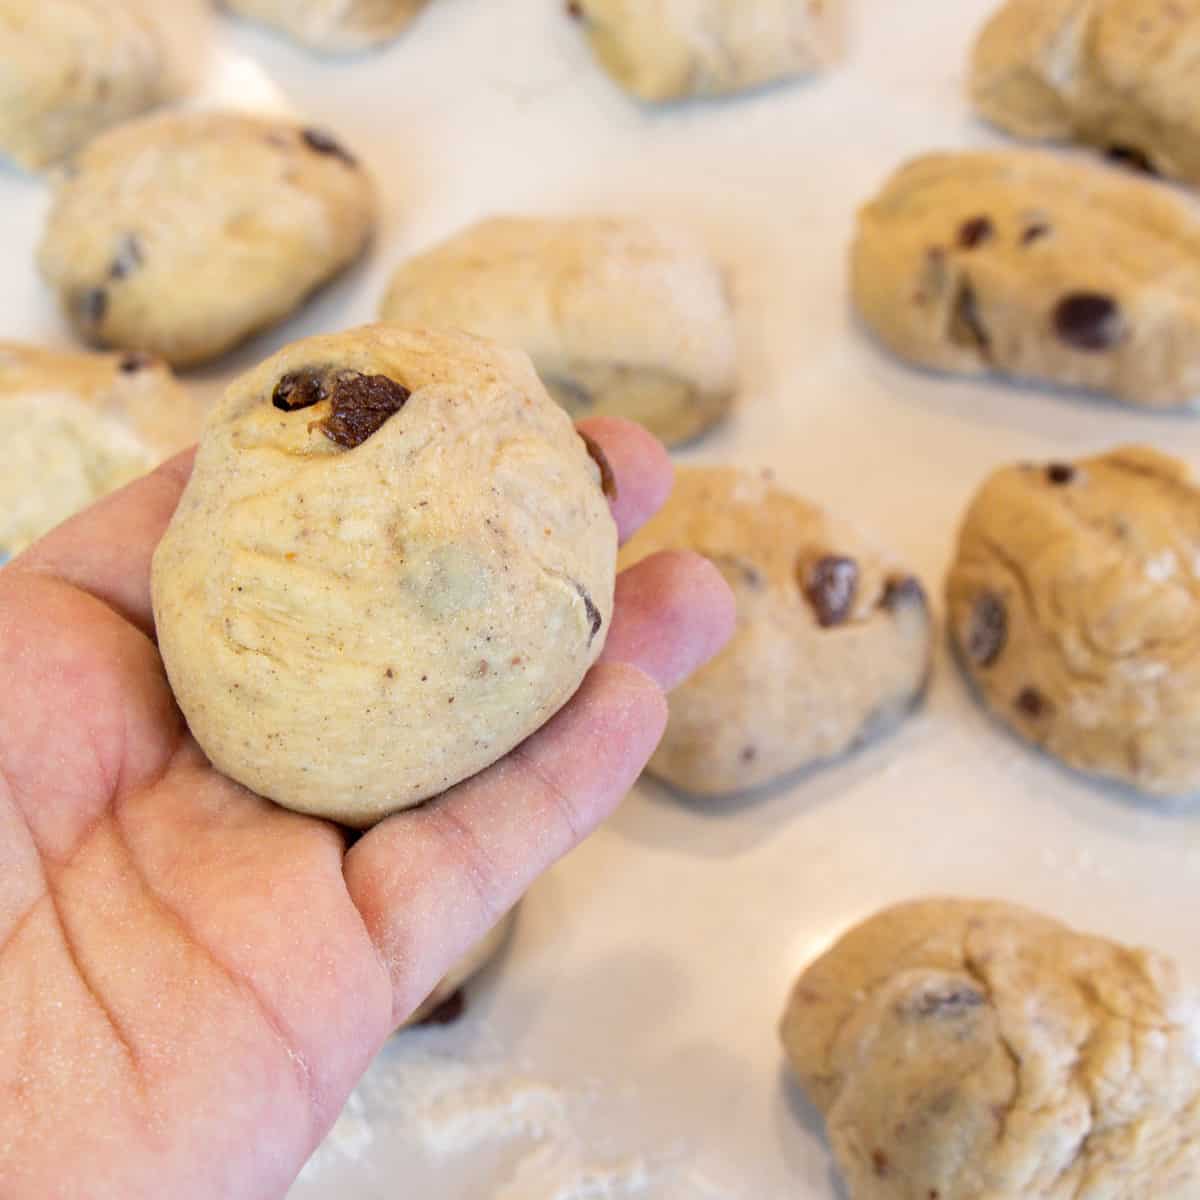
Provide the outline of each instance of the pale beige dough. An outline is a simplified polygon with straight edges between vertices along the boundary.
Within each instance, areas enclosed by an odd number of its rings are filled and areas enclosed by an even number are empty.
[[[686,97],[730,94],[821,69],[833,58],[832,13],[837,0],[569,0],[566,10],[582,24],[593,50],[605,70],[625,89],[645,101],[660,102]]]
[[[432,1019],[437,1020],[439,1010],[456,996],[474,976],[481,972],[501,950],[511,933],[516,914],[514,910],[509,913],[447,973],[427,998],[400,1028],[407,1028],[424,1023]],[[456,1019],[456,1014],[450,1019]]]
[[[948,619],[963,662],[988,706],[1010,729],[1076,768],[1118,779],[1151,793],[1182,794],[1200,789],[1200,493],[1186,464],[1146,447],[1128,447],[1074,463],[1014,466],[998,471],[985,482],[967,511],[947,585]]]
[[[1009,0],[985,26],[973,50],[970,73],[971,99],[982,116],[1003,129],[1025,138],[1090,143],[1139,167],[1195,183],[1200,181],[1200,101],[1195,84],[1196,57],[1200,49],[1200,0]]]
[[[912,363],[964,375],[996,374],[1101,392],[1131,404],[1162,408],[1192,405],[1200,395],[1200,215],[1181,197],[1154,183],[1103,165],[1069,162],[1034,150],[935,154],[908,163],[891,177],[879,195],[861,211],[852,256],[852,292],[861,317],[885,346]]]
[[[428,0],[218,0],[227,10],[270,27],[315,50],[331,52],[353,52],[382,44],[400,35]]]
[[[95,500],[142,474],[198,437],[203,412],[163,364],[141,355],[63,352],[15,342],[0,342],[0,562],[22,551],[28,544]]]
[[[736,386],[736,349],[733,319],[722,273],[702,249],[686,236],[640,219],[611,217],[507,218],[485,220],[402,265],[394,275],[380,312],[385,321],[462,327],[528,351],[551,394],[574,415],[616,415],[639,421],[667,443],[679,443],[700,433],[727,414]]]
[[[1200,1011],[1195,993],[1168,959],[1077,932],[1027,909],[1004,903],[962,899],[927,899],[884,910],[852,929],[800,976],[786,1008],[780,1032],[787,1055],[810,1100],[820,1109],[851,1200],[1192,1200],[1200,1193]]]
[[[127,0],[0,0],[0,152],[27,169],[40,169],[76,151],[93,136],[168,99],[176,88],[166,38],[143,4]]]
[[[80,335],[92,344],[150,351],[181,367],[209,360],[290,314],[315,290],[361,254],[373,229],[375,211],[373,186],[363,167],[329,134],[283,121],[229,112],[159,114],[131,122],[94,140],[78,158],[77,169],[56,194],[38,252],[38,265]]]
[[[191,482],[153,560],[153,602],[160,649],[172,688],[195,738],[218,769],[280,805],[362,827],[436,794],[497,760],[548,720],[573,694],[604,645],[612,614],[617,534],[593,459],[565,413],[549,399],[525,355],[464,334],[378,326],[296,342],[234,383],[207,420]],[[333,440],[366,419],[368,403],[382,414],[403,405],[365,440]]]
[[[691,550],[711,558],[734,590],[738,612],[736,632],[724,650],[671,695],[669,727],[649,766],[650,772],[691,793],[707,795],[729,794],[766,784],[789,772],[840,753],[898,722],[912,707],[923,688],[929,669],[932,625],[923,590],[916,579],[879,550],[811,504],[783,490],[764,472],[734,468],[684,467],[677,470],[675,488],[666,506],[621,551],[622,568],[660,550]]]

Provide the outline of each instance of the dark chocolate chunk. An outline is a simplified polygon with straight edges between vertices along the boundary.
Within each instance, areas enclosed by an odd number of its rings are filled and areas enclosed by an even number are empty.
[[[1024,688],[1018,695],[1015,702],[1017,709],[1022,713],[1032,719],[1038,719],[1048,714],[1051,710],[1052,706],[1045,696],[1035,688],[1031,686]]]
[[[887,580],[879,606],[892,613],[900,608],[911,606],[927,607],[927,598],[924,587],[918,578],[911,576],[894,577]]]
[[[1154,176],[1159,174],[1149,157],[1142,151],[1136,147],[1124,144],[1113,144],[1108,147],[1105,153],[1107,158],[1111,161],[1139,172]]]
[[[1114,299],[1102,293],[1079,292],[1066,295],[1056,306],[1053,315],[1054,330],[1060,340],[1073,348],[1088,352],[1098,352],[1112,349],[1121,339],[1124,332],[1124,324],[1120,308]]]
[[[605,453],[599,444],[585,432],[578,431],[589,454],[598,466],[600,473],[602,492],[611,501],[615,501],[619,495],[614,473]]]
[[[874,1149],[871,1156],[873,1170],[876,1176],[882,1178],[887,1176],[890,1171],[890,1160],[884,1151],[880,1149]]]
[[[88,325],[98,325],[103,321],[108,309],[108,292],[102,288],[95,288],[80,293],[75,297],[74,306],[79,320]]]
[[[272,394],[272,402],[275,407],[284,411],[294,411],[310,407],[327,398],[326,382],[327,372],[308,370],[289,373],[281,377]]]
[[[1021,245],[1027,246],[1049,235],[1051,231],[1049,225],[1043,222],[1034,222],[1026,227],[1021,236]]]
[[[993,593],[984,593],[976,599],[965,636],[964,648],[968,657],[976,666],[985,667],[992,665],[1001,655],[1007,640],[1007,614],[1002,600]]]
[[[576,582],[575,587],[585,605],[585,612],[590,625],[589,646],[602,627],[603,619],[591,597],[583,586]]]
[[[1046,469],[1046,476],[1050,483],[1059,486],[1069,485],[1076,477],[1076,469],[1072,464],[1056,462],[1048,465]]]
[[[992,238],[995,234],[995,227],[990,218],[984,215],[980,215],[969,219],[963,223],[958,232],[958,245],[964,249],[973,249]]]
[[[911,1006],[911,1012],[920,1017],[957,1017],[967,1010],[982,1006],[985,1001],[984,995],[974,988],[965,985],[947,988],[931,990],[923,993]]]
[[[332,411],[321,425],[322,431],[330,440],[348,449],[357,447],[373,435],[394,415],[401,410],[412,394],[408,389],[384,375],[366,375],[353,372],[346,372],[334,376],[327,385],[332,397]]]
[[[308,147],[317,153],[334,157],[351,167],[358,167],[357,160],[330,134],[323,130],[309,127],[303,130],[301,136]]]
[[[429,1026],[445,1026],[455,1023],[461,1019],[466,1010],[465,992],[460,988],[417,1023],[418,1027]]]
[[[969,279],[964,276],[961,280],[951,306],[951,320],[949,330],[950,337],[956,344],[977,349],[984,358],[988,358],[990,351],[990,339],[981,319],[976,293]]]
[[[122,355],[117,364],[118,370],[123,373],[132,374],[155,365],[158,360],[152,356],[141,352],[131,352]]]
[[[135,272],[144,263],[141,243],[136,234],[129,233],[122,238],[109,269],[109,275],[111,279],[118,280],[124,279]]]
[[[826,628],[837,626],[845,622],[851,614],[856,595],[859,575],[858,565],[853,559],[841,556],[827,555],[819,559],[808,568],[804,582],[805,594],[815,613],[820,626]]]

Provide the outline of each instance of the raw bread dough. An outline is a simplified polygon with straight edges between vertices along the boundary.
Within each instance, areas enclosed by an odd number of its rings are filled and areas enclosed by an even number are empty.
[[[652,773],[694,794],[718,795],[746,790],[841,752],[901,720],[922,691],[930,661],[930,616],[921,584],[882,553],[808,503],[776,486],[768,473],[730,468],[679,468],[674,491],[665,508],[636,535],[621,553],[622,568],[660,550],[683,549],[706,555],[719,567],[736,594],[738,614],[736,632],[724,651],[672,694],[668,730],[649,766]]]
[[[141,4],[127,0],[0,0],[0,152],[27,169],[44,168],[76,150],[93,136],[166,100],[174,89],[166,39]]]
[[[315,50],[330,52],[356,51],[385,43],[398,35],[424,6],[427,0],[221,0],[224,7],[230,11],[274,29]]]
[[[1196,55],[1200,42],[1200,2],[1196,0],[1009,0],[986,25],[974,47],[970,76],[971,99],[983,117],[1006,130],[1026,138],[1080,141],[1093,144],[1134,167],[1200,183],[1200,101],[1195,84]]]
[[[190,444],[198,435],[203,413],[165,366],[142,355],[71,353],[0,340],[0,546],[0,562],[24,549],[28,544],[76,512],[155,466],[159,461]]]
[[[196,739],[218,769],[283,806],[363,827],[442,791],[500,758],[549,719],[572,695],[603,647],[612,613],[617,534],[595,463],[566,415],[550,400],[524,354],[466,335],[378,326],[296,342],[233,384],[206,424],[192,478],[154,559],[152,586],[159,646],[175,695]]]
[[[711,96],[737,92],[820,69],[832,58],[831,13],[835,0],[568,0],[567,11],[582,23],[599,62],[620,85],[642,100],[657,102],[690,96]]]
[[[949,622],[964,665],[994,713],[1019,734],[1075,767],[1119,779],[1152,793],[1185,793],[1200,788],[1200,494],[1186,464],[1147,448],[1129,447],[1077,462],[1005,468],[988,479],[969,507],[948,581]]]
[[[852,257],[853,295],[865,321],[887,347],[913,363],[966,375],[994,373],[1105,392],[1132,404],[1166,408],[1192,404],[1200,394],[1200,216],[1180,197],[1150,181],[1099,165],[1069,162],[1033,151],[934,154],[909,163],[891,178],[880,195],[861,211]]]
[[[736,351],[733,321],[722,275],[702,249],[680,234],[634,218],[496,218],[477,224],[398,268],[382,305],[382,318],[400,323],[457,326],[527,350],[552,395],[574,415],[618,415],[637,421],[671,444],[696,436],[726,414],[736,385]]]
[[[209,360],[284,317],[364,250],[374,222],[374,194],[368,175],[349,153],[325,132],[241,113],[163,113],[129,123],[94,140],[78,158],[77,169],[56,194],[39,251],[39,267],[81,336],[95,344],[150,351],[179,366]]]
[[[457,1018],[461,1011],[461,1001],[449,1013],[443,1010],[453,1004],[466,984],[489,964],[506,942],[515,921],[516,909],[506,914],[499,923],[449,971],[426,999],[403,1025],[402,1029],[429,1022],[449,1021]]]
[[[933,898],[892,907],[851,930],[799,977],[780,1030],[786,1052],[806,1092],[823,1114],[833,1149],[853,1200],[1194,1200],[1200,1193],[1200,1015],[1193,990],[1183,984],[1173,964],[1158,955],[1078,933],[1029,910],[997,902]]]

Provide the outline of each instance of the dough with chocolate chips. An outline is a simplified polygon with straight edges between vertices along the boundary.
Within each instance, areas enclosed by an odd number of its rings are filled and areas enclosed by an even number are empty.
[[[964,375],[997,374],[1102,392],[1132,404],[1163,408],[1191,405],[1200,395],[1200,216],[1180,197],[1152,182],[1097,164],[1069,162],[1030,150],[939,154],[918,159],[901,168],[860,214],[852,257],[852,294],[867,325],[888,348],[912,363]]]
[[[22,551],[29,543],[107,493],[127,483],[196,439],[203,413],[162,363],[137,354],[98,354],[65,352],[0,340],[0,563]]]
[[[547,721],[572,695],[603,647],[612,613],[617,534],[596,465],[565,413],[549,399],[526,355],[465,334],[378,326],[296,342],[233,383],[206,423],[193,475],[153,561],[152,591],[159,646],[172,688],[194,736],[217,769],[281,805],[361,828],[436,794],[496,761]]]
[[[973,50],[970,72],[970,96],[981,116],[1003,129],[1024,138],[1089,143],[1131,166],[1192,182],[1200,182],[1200,107],[1195,88],[1196,52],[1200,42],[1200,4],[1195,0],[1008,0],[985,26]]]
[[[672,694],[668,730],[649,767],[652,773],[688,792],[704,795],[730,794],[769,783],[785,774],[840,753],[900,721],[921,694],[930,666],[931,620],[921,583],[864,539],[774,483],[768,473],[730,468],[680,468],[668,505],[635,536],[621,553],[623,567],[661,550],[682,549],[704,554],[718,566],[736,594],[738,615],[735,635],[723,651]]]
[[[98,133],[167,100],[176,88],[165,36],[146,5],[128,0],[0,0],[0,153],[27,169],[40,169],[72,153]]]
[[[448,1024],[460,1018],[465,1007],[463,990],[473,977],[485,969],[502,948],[510,935],[517,914],[514,909],[504,916],[499,923],[456,964],[439,983],[434,990],[402,1026],[400,1030],[423,1024]]]
[[[382,305],[383,320],[460,327],[527,350],[551,394],[574,415],[617,415],[640,422],[669,444],[688,440],[720,420],[730,408],[736,384],[736,351],[733,318],[721,272],[701,248],[681,234],[635,218],[579,217],[571,218],[493,218],[469,228],[398,268]]]
[[[833,0],[570,0],[566,10],[581,23],[599,63],[621,86],[641,100],[659,102],[694,96],[712,96],[734,93],[823,68],[833,56],[832,20]]]
[[[284,317],[363,251],[374,223],[374,189],[360,164],[327,133],[277,120],[224,112],[154,114],[98,137],[78,158],[77,171],[61,185],[51,209],[37,258],[42,275],[59,294],[64,310],[80,335],[92,344],[153,352],[175,365],[192,365],[217,356]]]
[[[350,52],[380,45],[398,36],[424,6],[427,0],[220,0],[224,8],[285,34],[296,41],[318,51],[333,52]]]
[[[808,1096],[823,1113],[832,1148],[853,1200],[1057,1200],[1087,1197],[1108,1200],[1193,1200],[1200,1192],[1200,1013],[1195,994],[1168,959],[1080,933],[1029,910],[1000,902],[931,898],[887,909],[852,929],[798,978],[780,1028],[787,1056]]]
[[[1121,780],[1150,793],[1185,794],[1200,787],[1200,493],[1186,464],[1148,448],[1129,447],[1077,462],[1001,469],[987,480],[969,507],[948,581],[949,622],[963,664],[991,710],[1015,732],[1076,768]]]

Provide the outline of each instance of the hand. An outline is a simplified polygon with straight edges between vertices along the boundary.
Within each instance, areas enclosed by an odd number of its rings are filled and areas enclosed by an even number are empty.
[[[645,561],[619,578],[615,616],[603,657],[566,709],[504,760],[432,802],[382,822],[350,848],[338,826],[277,808],[214,771],[184,728],[154,644],[148,582],[151,556],[188,477],[191,458],[182,456],[66,523],[0,573],[0,1196],[17,1197],[278,1197],[331,1125],[371,1057],[446,971],[521,895],[537,876],[605,819],[634,782],[665,728],[665,692],[716,652],[732,630],[732,599],[716,570],[694,555],[670,554]],[[624,538],[658,508],[670,488],[670,466],[658,443],[627,422],[599,419],[585,425],[612,462],[620,491],[613,510]]]

